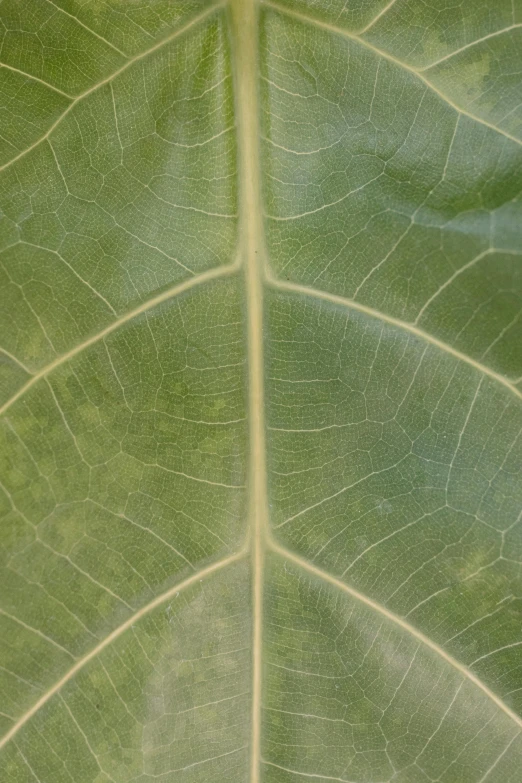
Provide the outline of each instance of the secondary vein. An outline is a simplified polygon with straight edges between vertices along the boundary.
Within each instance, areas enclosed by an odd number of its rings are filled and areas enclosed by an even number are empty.
[[[331,24],[282,6],[271,0],[263,0],[263,5],[281,14],[297,20],[303,23],[317,27],[352,40],[371,51],[376,55],[389,61],[413,75],[422,82],[442,100],[460,114],[468,117],[476,122],[481,124],[502,135],[518,145],[522,145],[522,141],[493,123],[489,122],[477,115],[470,112],[453,102],[451,98],[441,91],[430,81],[424,75],[420,69],[416,69],[385,51],[375,46],[357,34]]]
[[[37,382],[51,373],[52,371],[113,332],[129,321],[168,300],[194,287],[209,281],[227,276],[237,271],[238,266],[235,264],[227,266],[214,268],[181,283],[146,301],[136,308],[124,314],[101,331],[93,335],[37,372],[8,400],[0,408],[0,416],[4,413]]]
[[[47,690],[33,706],[22,715],[0,741],[0,749],[6,745],[30,719],[40,709],[57,693],[88,663],[97,656],[108,646],[133,626],[137,622],[156,608],[166,602],[180,591],[200,581],[207,576],[239,560],[244,556],[244,552],[240,551],[202,569],[155,598],[149,603],[140,609],[114,630],[70,668],[63,677]]]

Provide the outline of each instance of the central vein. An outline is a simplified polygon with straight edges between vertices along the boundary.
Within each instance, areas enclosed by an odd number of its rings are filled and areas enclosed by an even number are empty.
[[[249,513],[253,579],[252,735],[250,783],[259,783],[260,760],[262,645],[263,571],[264,548],[267,525],[267,486],[265,452],[263,342],[263,229],[260,187],[258,108],[258,82],[257,5],[255,0],[232,0],[232,19],[235,83],[239,139],[240,203],[240,251],[245,270],[248,328],[250,453],[249,468]]]

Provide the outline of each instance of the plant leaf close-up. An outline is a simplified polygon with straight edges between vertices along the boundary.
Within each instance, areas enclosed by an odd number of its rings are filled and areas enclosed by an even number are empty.
[[[229,0],[1,0],[0,5],[0,681],[0,781],[9,783],[521,783],[522,773],[522,0]]]

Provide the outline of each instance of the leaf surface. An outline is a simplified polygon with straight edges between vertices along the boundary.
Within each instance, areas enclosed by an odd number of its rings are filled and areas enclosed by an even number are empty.
[[[132,3],[121,0],[5,0],[0,7],[0,271],[2,290],[0,369],[1,422],[0,773],[8,783],[307,783],[518,783],[522,764],[522,551],[521,521],[522,342],[522,119],[520,99],[522,8],[517,0],[478,0],[452,8],[439,0],[283,0],[257,5],[253,0]]]

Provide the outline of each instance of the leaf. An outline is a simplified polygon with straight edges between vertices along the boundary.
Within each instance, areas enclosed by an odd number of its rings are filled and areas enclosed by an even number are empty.
[[[2,542],[0,630],[0,771],[8,783],[143,783],[154,780],[190,783],[327,783],[518,783],[522,766],[521,388],[521,148],[520,67],[522,8],[517,0],[483,0],[451,5],[438,0],[281,0],[276,4],[103,0],[5,0],[1,6],[0,239],[3,301],[1,378]]]

